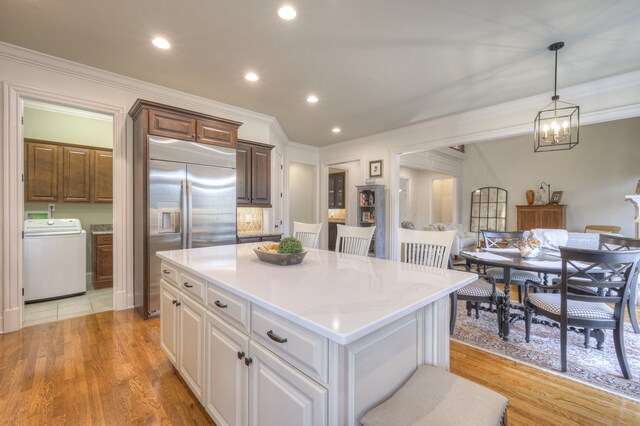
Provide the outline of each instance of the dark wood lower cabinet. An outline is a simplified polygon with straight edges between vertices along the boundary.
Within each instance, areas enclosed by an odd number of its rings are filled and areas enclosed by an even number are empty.
[[[97,289],[109,287],[113,287],[113,237],[110,233],[105,235],[93,235],[93,287]]]
[[[329,222],[328,225],[328,249],[331,251],[335,251],[336,247],[337,231],[337,227],[338,223],[334,222]],[[343,225],[345,224],[343,223],[339,223]]]

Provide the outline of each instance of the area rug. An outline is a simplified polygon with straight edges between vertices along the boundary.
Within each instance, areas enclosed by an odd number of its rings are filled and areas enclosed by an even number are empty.
[[[625,336],[626,353],[634,379],[628,381],[622,375],[617,359],[611,330],[606,330],[603,350],[596,349],[596,341],[592,336],[589,349],[584,347],[584,335],[569,330],[568,353],[568,372],[562,373],[560,369],[560,329],[540,324],[533,324],[530,343],[526,343],[525,338],[524,321],[518,321],[512,324],[509,341],[504,341],[497,333],[497,314],[484,311],[480,311],[480,317],[477,321],[473,310],[471,318],[466,315],[466,302],[459,301],[456,326],[452,338],[461,343],[524,363],[627,397],[640,401],[640,334],[635,334],[630,325],[626,323]]]

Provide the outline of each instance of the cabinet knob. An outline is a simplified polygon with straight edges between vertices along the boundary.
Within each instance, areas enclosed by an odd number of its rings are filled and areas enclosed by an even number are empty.
[[[279,343],[285,343],[288,341],[287,338],[283,338],[274,333],[271,329],[267,332],[267,336],[274,341],[278,342]]]
[[[248,357],[246,359],[245,357],[245,362],[246,366],[250,366],[252,363],[252,358]]]
[[[180,306],[181,304],[181,302],[177,302],[176,305],[176,306]]]
[[[68,199],[67,194],[63,194],[63,196],[66,200],[67,197]]]
[[[187,288],[192,288],[193,286],[194,285],[187,283],[189,282],[184,282],[183,286],[184,285]]]
[[[242,360],[244,358],[245,354],[245,352],[238,351],[237,354],[238,359]]]
[[[175,299],[173,299],[172,302],[174,305],[177,304],[177,300]]]
[[[227,308],[228,305],[226,304],[221,303],[219,300],[217,300],[214,302],[217,307],[222,308]]]

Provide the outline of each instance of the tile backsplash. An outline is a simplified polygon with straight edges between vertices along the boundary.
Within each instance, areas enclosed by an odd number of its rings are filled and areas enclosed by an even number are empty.
[[[345,209],[328,209],[328,218],[331,219],[345,219]]]
[[[237,208],[237,229],[238,233],[257,232],[263,232],[263,208]]]

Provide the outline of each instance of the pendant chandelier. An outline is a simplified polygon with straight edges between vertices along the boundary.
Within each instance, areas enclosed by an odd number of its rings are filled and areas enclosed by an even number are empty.
[[[555,54],[554,95],[550,104],[537,113],[534,123],[534,152],[565,150],[571,149],[579,143],[579,106],[577,105],[559,101],[559,95],[557,95],[557,66],[558,50],[564,47],[564,42],[557,42],[548,46],[548,50],[556,53]]]

